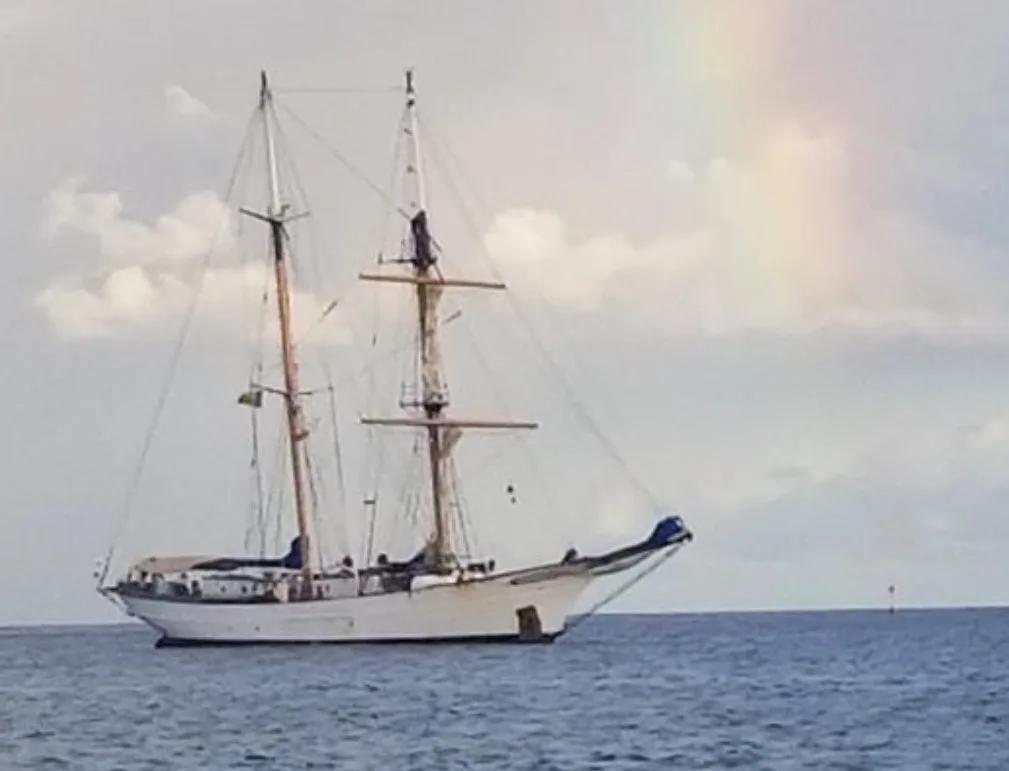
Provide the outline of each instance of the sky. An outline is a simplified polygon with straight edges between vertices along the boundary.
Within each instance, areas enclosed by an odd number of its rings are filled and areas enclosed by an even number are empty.
[[[643,537],[663,511],[680,513],[697,536],[677,557],[619,600],[616,610],[683,611],[886,606],[891,582],[902,605],[993,605],[1009,602],[1009,233],[1009,177],[1002,162],[1009,156],[1009,7],[994,2],[773,0],[528,0],[478,4],[452,0],[278,3],[98,0],[84,7],[45,0],[8,0],[0,6],[0,96],[8,107],[0,139],[8,273],[0,285],[2,464],[0,571],[0,623],[109,621],[119,617],[94,591],[93,569],[115,539],[115,570],[153,552],[237,553],[245,549],[250,506],[249,413],[234,403],[248,378],[264,271],[262,231],[238,216],[225,193],[256,101],[260,69],[269,70],[294,173],[283,168],[286,197],[305,201],[312,215],[294,237],[296,327],[336,372],[346,493],[331,484],[324,508],[335,538],[361,542],[360,501],[374,446],[353,418],[365,408],[395,410],[394,370],[370,382],[356,368],[369,346],[371,310],[402,312],[403,303],[352,281],[380,249],[395,249],[395,229],[382,228],[397,125],[404,67],[416,67],[433,226],[454,274],[507,280],[509,299],[453,298],[462,320],[445,323],[446,359],[458,412],[497,410],[543,422],[540,431],[520,438],[462,440],[458,461],[477,541],[504,562],[559,557],[570,544],[591,552]],[[127,518],[122,508],[168,370],[172,385]],[[262,144],[251,146],[239,204],[262,207]],[[177,366],[169,366],[193,296],[199,297]],[[388,525],[389,548],[409,549],[410,533]],[[298,89],[362,89],[361,93],[307,93]]]

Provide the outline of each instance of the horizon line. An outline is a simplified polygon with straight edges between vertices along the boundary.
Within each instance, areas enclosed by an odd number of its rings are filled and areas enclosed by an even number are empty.
[[[691,610],[621,610],[599,611],[590,615],[611,617],[622,616],[670,616],[720,616],[855,613],[890,613],[890,605],[856,605],[850,606],[796,608],[759,608]],[[0,621],[0,633],[21,630],[114,628],[118,627],[143,629],[148,627],[141,621],[132,619],[101,621]],[[1009,603],[990,603],[939,605],[894,605],[894,612],[930,612],[984,610],[1009,610]],[[587,613],[570,613],[570,619],[583,618]]]

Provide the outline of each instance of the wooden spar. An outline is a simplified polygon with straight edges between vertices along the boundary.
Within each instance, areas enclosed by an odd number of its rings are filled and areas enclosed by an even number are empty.
[[[366,273],[361,273],[358,278],[363,281],[420,285],[426,285],[450,288],[468,288],[498,290],[503,290],[507,288],[505,284],[500,282],[481,281],[465,279],[441,278],[437,276],[416,276],[390,275]]]
[[[538,428],[538,423],[526,421],[503,421],[472,419],[455,419],[399,418],[388,418],[362,417],[360,422],[364,425],[409,427],[420,428],[435,428],[480,429],[526,429],[530,430]]]
[[[302,443],[307,435],[300,402],[297,363],[295,358],[291,328],[291,297],[285,249],[284,217],[285,207],[281,205],[275,146],[269,111],[272,105],[272,96],[265,71],[261,74],[260,110],[264,129],[269,180],[270,202],[266,217],[271,229],[271,242],[273,253],[278,312],[285,385],[285,400],[291,458],[291,468],[306,596],[311,596],[312,573],[309,540],[307,501],[302,453]]]

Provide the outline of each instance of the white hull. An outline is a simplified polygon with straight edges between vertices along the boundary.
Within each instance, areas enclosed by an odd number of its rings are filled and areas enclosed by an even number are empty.
[[[196,602],[126,595],[119,596],[129,612],[160,632],[165,644],[431,641],[521,639],[518,610],[534,606],[541,630],[540,640],[550,640],[564,632],[566,620],[578,598],[593,577],[587,572],[559,575],[528,583],[513,583],[509,576],[426,587],[412,591],[299,602],[245,604]]]

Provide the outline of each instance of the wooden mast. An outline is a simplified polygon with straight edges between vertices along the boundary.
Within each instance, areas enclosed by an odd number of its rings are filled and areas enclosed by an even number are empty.
[[[405,129],[410,139],[408,169],[415,181],[410,224],[412,247],[410,258],[417,297],[421,379],[420,407],[430,425],[426,426],[431,483],[433,528],[428,557],[431,567],[439,570],[447,568],[451,558],[446,513],[445,489],[447,438],[441,426],[433,424],[440,420],[448,402],[442,374],[438,333],[438,305],[442,289],[432,282],[435,259],[428,223],[427,205],[419,140],[412,69],[406,71],[406,103],[408,122]]]
[[[416,109],[416,99],[412,70],[406,70],[406,117],[403,130],[409,139],[407,170],[414,183],[409,195],[410,252],[404,262],[412,267],[411,275],[361,273],[359,279],[366,281],[413,285],[416,293],[421,387],[419,397],[411,406],[419,410],[414,416],[397,418],[362,418],[363,424],[388,427],[399,426],[425,430],[431,487],[433,528],[425,552],[425,562],[428,569],[439,572],[451,571],[455,559],[450,542],[447,507],[449,494],[446,486],[452,450],[463,429],[532,429],[538,427],[536,423],[471,419],[452,419],[445,414],[449,401],[443,370],[439,336],[438,304],[444,289],[451,288],[504,290],[504,283],[446,278],[438,271],[434,243],[430,232]]]
[[[286,254],[284,225],[287,206],[281,204],[275,145],[271,122],[272,96],[265,71],[261,75],[260,110],[264,128],[270,200],[266,215],[255,215],[270,224],[277,299],[278,315],[285,384],[284,397],[288,427],[291,465],[305,596],[310,598],[312,577],[302,444],[307,437],[300,401],[298,372],[291,332],[291,301]]]

